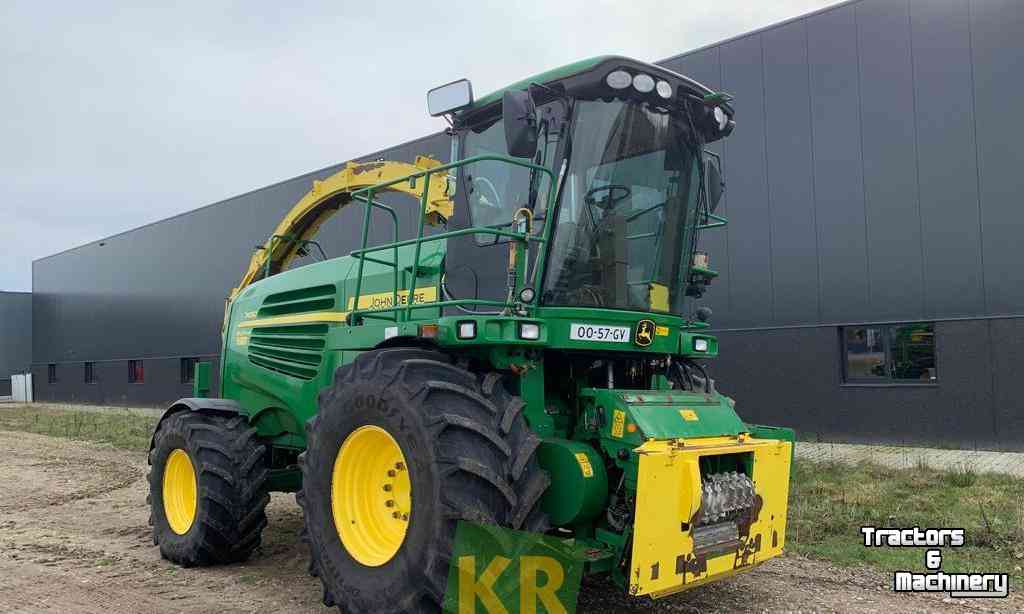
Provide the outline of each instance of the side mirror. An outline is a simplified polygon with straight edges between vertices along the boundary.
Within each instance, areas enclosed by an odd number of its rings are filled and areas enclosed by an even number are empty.
[[[529,93],[525,91],[506,91],[503,96],[502,103],[502,111],[507,148],[509,156],[524,158],[532,158],[536,152],[538,141],[538,132],[536,122],[536,110],[535,105]]]
[[[705,163],[706,172],[705,177],[709,208],[710,213],[715,212],[725,190],[725,185],[716,159],[707,159]]]
[[[473,100],[472,86],[468,79],[461,79],[432,89],[427,92],[428,111],[430,115],[435,117],[464,108],[472,104]]]

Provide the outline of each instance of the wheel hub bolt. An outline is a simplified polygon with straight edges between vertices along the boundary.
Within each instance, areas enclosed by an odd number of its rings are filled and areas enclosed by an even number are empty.
[[[387,475],[390,477],[395,477],[396,475],[396,471],[392,469],[390,469],[389,471],[388,469]]]
[[[392,485],[390,484],[384,484],[383,486],[383,490],[386,492],[390,492],[392,489]]]
[[[397,462],[395,465],[395,469],[401,471],[405,470],[405,464],[401,462]]]
[[[386,507],[390,508],[395,506],[395,501],[393,500],[387,500],[385,503]]]

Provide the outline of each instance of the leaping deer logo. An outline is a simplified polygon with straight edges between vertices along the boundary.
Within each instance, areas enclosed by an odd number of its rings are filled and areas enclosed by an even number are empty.
[[[649,320],[642,320],[637,323],[635,338],[635,343],[640,346],[645,347],[651,345],[654,337],[655,325],[653,321]]]

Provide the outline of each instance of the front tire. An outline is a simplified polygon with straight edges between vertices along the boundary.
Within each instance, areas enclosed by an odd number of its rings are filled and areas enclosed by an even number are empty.
[[[443,353],[413,348],[395,348],[366,352],[336,371],[334,384],[321,393],[318,414],[307,423],[307,451],[299,458],[303,471],[303,490],[298,499],[303,508],[311,554],[311,571],[322,579],[325,605],[338,605],[344,612],[437,612],[443,601],[457,522],[464,520],[541,533],[549,526],[538,504],[550,481],[534,459],[540,439],[529,430],[521,413],[523,402],[506,391],[497,372],[479,376],[454,364]]]
[[[203,412],[183,411],[164,420],[158,427],[150,455],[149,498],[154,545],[159,545],[162,557],[185,567],[241,562],[248,559],[260,543],[262,530],[267,524],[265,509],[270,499],[266,489],[267,469],[264,461],[265,447],[256,440],[256,432],[242,416],[227,416]]]

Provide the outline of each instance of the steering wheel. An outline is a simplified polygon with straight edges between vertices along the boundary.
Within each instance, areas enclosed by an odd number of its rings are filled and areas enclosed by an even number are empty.
[[[598,186],[587,191],[584,197],[584,202],[589,205],[596,205],[603,209],[608,209],[612,208],[619,202],[627,198],[631,195],[631,189],[627,186],[619,184],[610,184],[602,186]],[[608,192],[603,198],[599,199],[594,196],[604,192]]]
[[[479,196],[483,204],[495,208],[501,208],[501,195],[492,181],[486,177],[480,176],[474,176],[472,179],[472,184],[475,191],[477,188],[477,183],[482,184],[489,191],[491,196],[493,196],[493,200],[488,199],[483,195]]]

